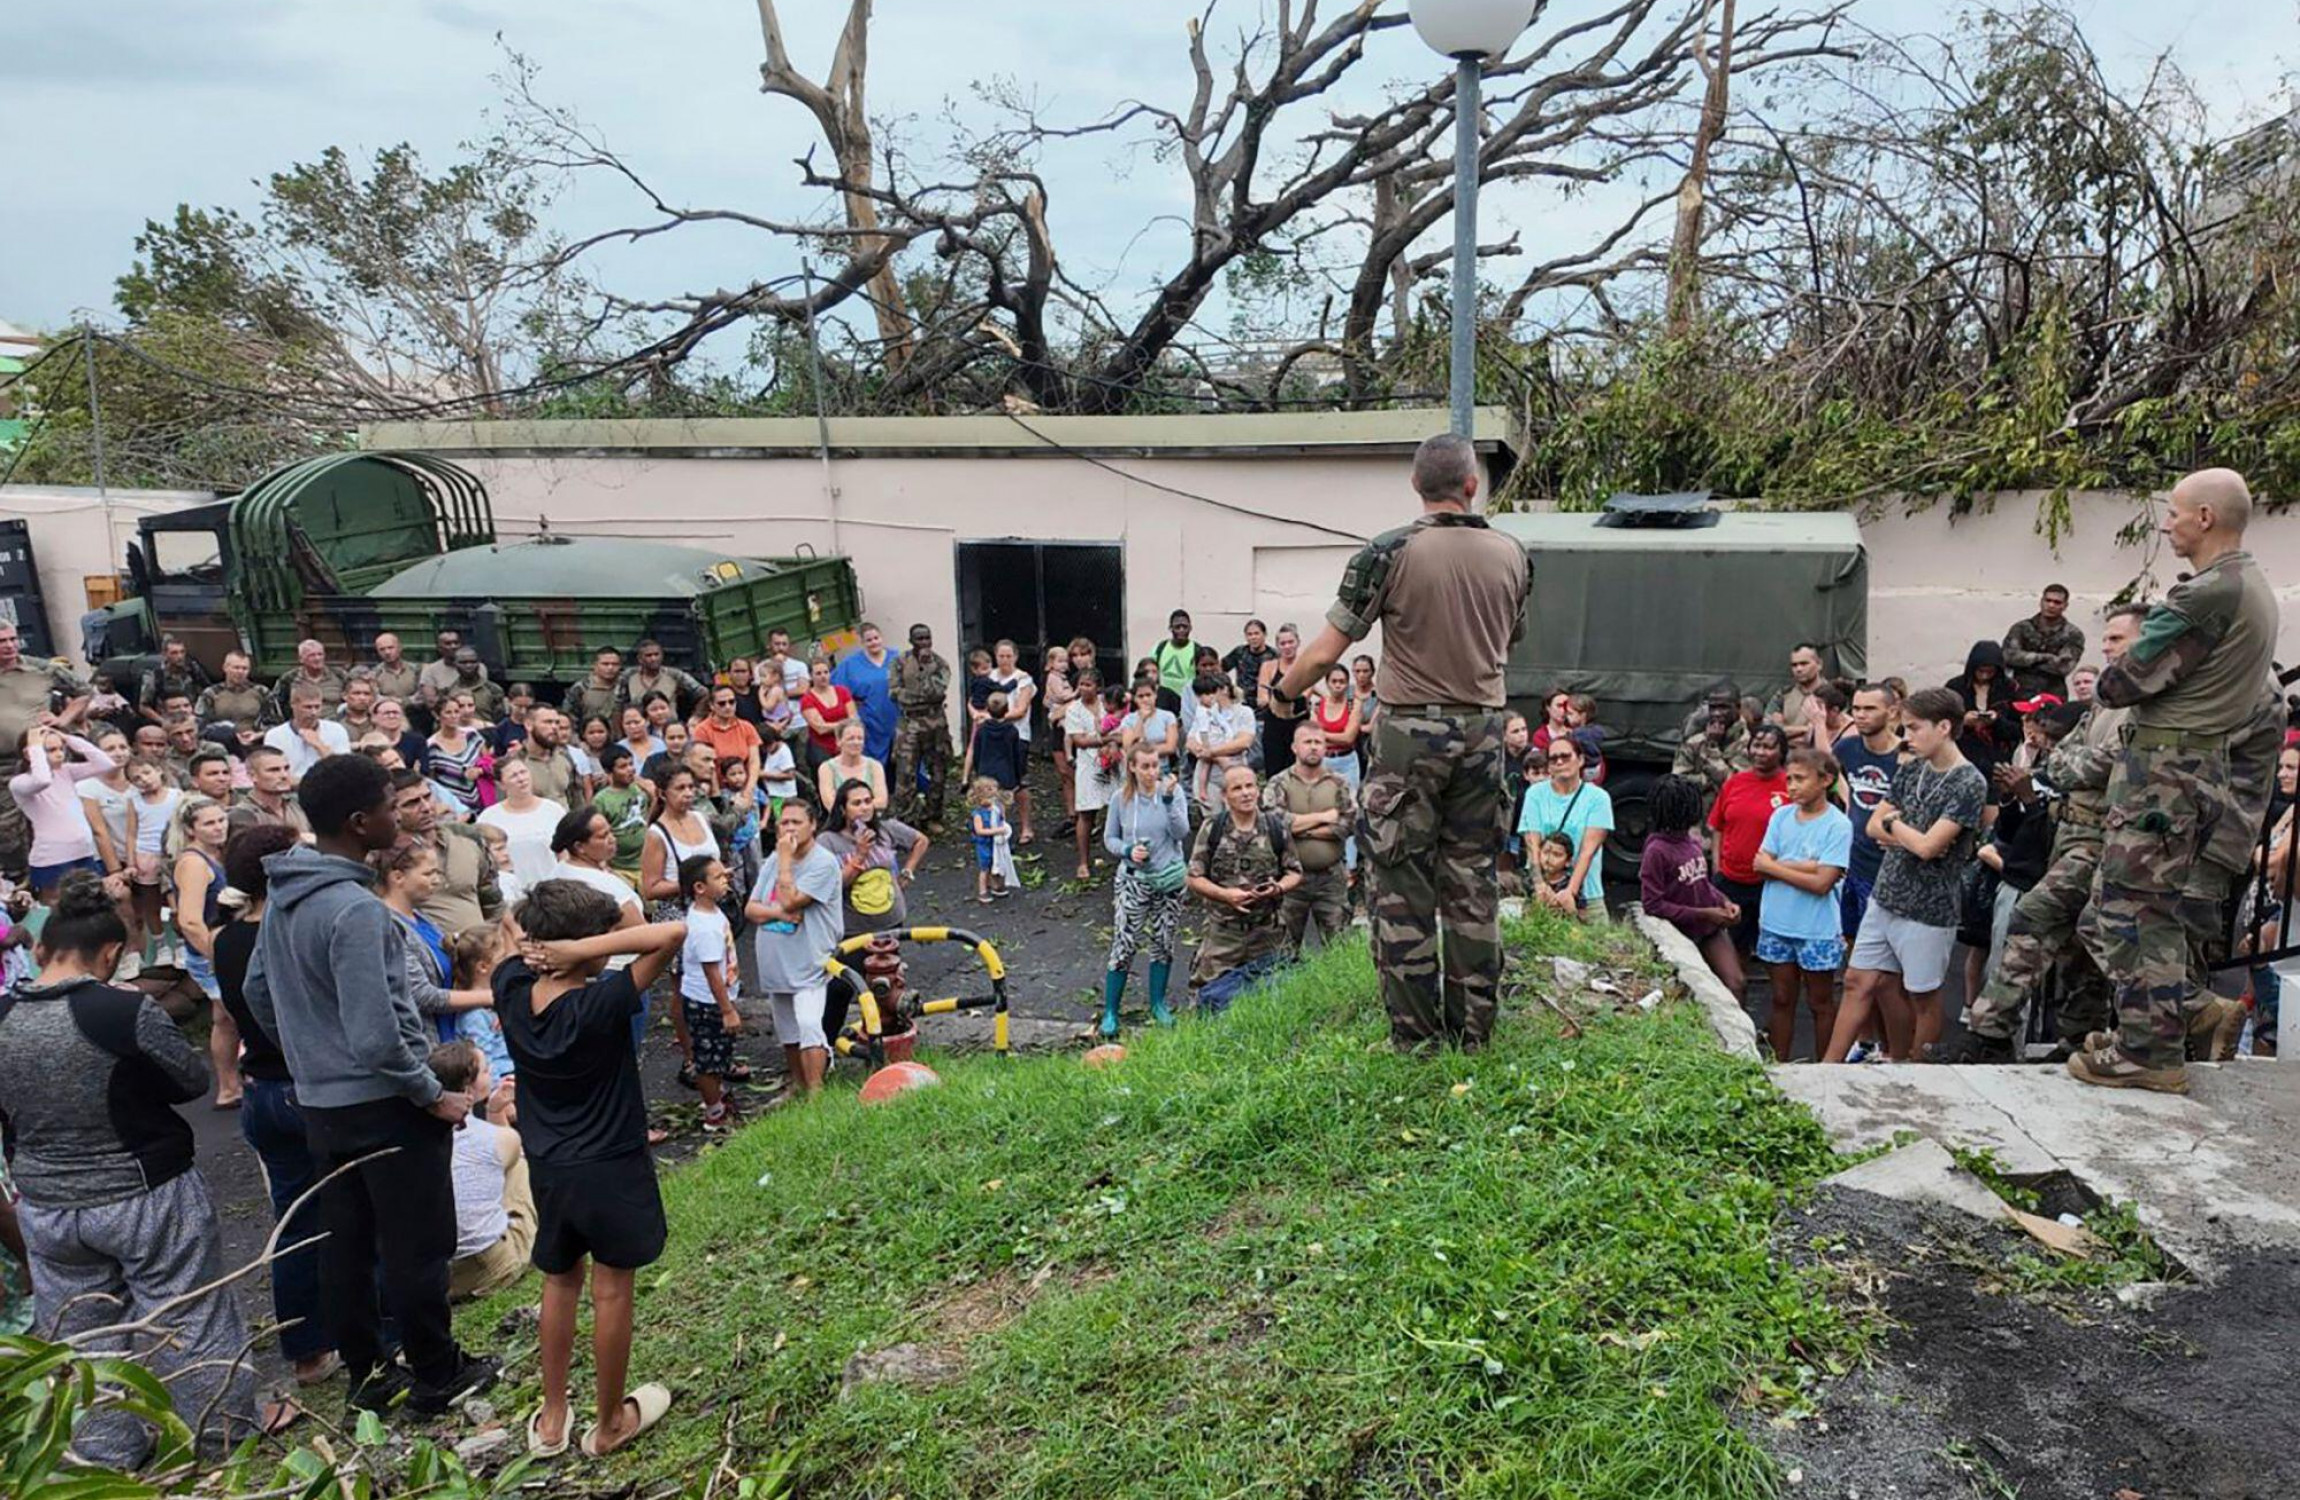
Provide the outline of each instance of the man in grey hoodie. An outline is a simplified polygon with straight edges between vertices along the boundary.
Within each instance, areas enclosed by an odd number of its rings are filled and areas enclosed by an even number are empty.
[[[409,1410],[434,1416],[495,1379],[494,1360],[467,1357],[454,1340],[448,1308],[449,1270],[456,1239],[451,1163],[453,1128],[471,1111],[469,1097],[444,1091],[425,1061],[430,1048],[423,1021],[407,991],[400,928],[373,893],[368,854],[391,847],[399,833],[390,772],[368,757],[336,754],[314,764],[298,791],[317,842],[266,859],[270,903],[244,989],[252,1013],[282,1045],[319,1173],[350,1167],[323,1191],[322,1284],[355,1406],[382,1411],[406,1384]],[[377,1292],[379,1266],[382,1301],[397,1322],[409,1375],[385,1363]]]

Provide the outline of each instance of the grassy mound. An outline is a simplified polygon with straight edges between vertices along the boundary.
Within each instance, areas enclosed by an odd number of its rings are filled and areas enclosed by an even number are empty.
[[[1787,1195],[1833,1167],[1823,1134],[1750,1066],[1717,1053],[1690,1006],[1606,1020],[1569,1040],[1533,1005],[1508,1007],[1498,1043],[1482,1055],[1420,1062],[1391,1054],[1365,952],[1324,954],[1219,1021],[1129,1037],[1125,1061],[1100,1073],[1071,1060],[936,1059],[945,1087],[869,1111],[844,1092],[772,1115],[665,1181],[672,1248],[642,1282],[634,1378],[671,1382],[679,1400],[661,1433],[585,1479],[699,1478],[724,1456],[745,1472],[787,1455],[801,1493],[908,1497],[1441,1494],[1574,1497],[1763,1496],[1776,1486],[1768,1461],[1729,1424],[1733,1403],[1787,1399],[1808,1367],[1848,1336],[1818,1290],[1769,1257],[1766,1238]],[[1519,956],[1571,951],[1623,961],[1625,938],[1537,918],[1512,930]],[[534,1292],[531,1282],[473,1313],[474,1331]],[[841,1387],[851,1365],[904,1372]]]

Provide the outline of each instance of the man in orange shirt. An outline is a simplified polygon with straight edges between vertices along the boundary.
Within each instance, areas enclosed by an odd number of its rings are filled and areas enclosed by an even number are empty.
[[[692,727],[692,740],[710,745],[717,760],[741,759],[747,762],[751,773],[751,785],[756,786],[760,770],[762,747],[758,732],[750,723],[738,717],[736,710],[737,696],[733,686],[721,684],[710,689],[709,715]]]

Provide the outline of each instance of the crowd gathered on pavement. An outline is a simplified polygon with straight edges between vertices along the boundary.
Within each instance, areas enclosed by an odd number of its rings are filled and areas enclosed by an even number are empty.
[[[612,1452],[662,1418],[671,1392],[628,1371],[634,1279],[666,1245],[637,1052],[659,1004],[709,1135],[735,1125],[747,1000],[773,1025],[785,1099],[821,1089],[850,1005],[825,959],[856,937],[887,946],[910,921],[908,889],[933,847],[954,840],[972,864],[971,900],[995,911],[1067,868],[1076,893],[1108,872],[1112,918],[1096,1032],[1118,1037],[1138,959],[1152,1025],[1191,1005],[1206,1015],[1371,915],[1398,842],[1369,792],[1385,714],[1424,725],[1450,698],[1433,688],[1383,703],[1384,663],[1354,651],[1390,583],[1345,599],[1308,648],[1298,625],[1247,620],[1237,641],[1201,643],[1185,610],[1139,658],[1112,642],[982,643],[953,666],[921,624],[898,647],[870,623],[841,655],[776,631],[763,655],[694,676],[651,641],[602,646],[564,694],[497,680],[453,631],[420,666],[387,634],[356,664],[315,640],[268,686],[235,651],[214,680],[176,639],[131,683],[25,661],[14,628],[0,624],[0,724],[12,723],[0,866],[14,865],[0,936],[0,1104],[11,1144],[0,1209],[0,1327],[88,1341],[159,1311],[134,1337],[211,1446],[296,1420],[297,1399],[257,1400],[217,1224],[182,1108],[233,1109],[281,1225],[270,1273],[275,1338],[299,1390],[342,1377],[353,1407],[437,1416],[495,1381],[496,1363],[457,1344],[449,1305],[541,1271],[541,1400],[524,1433],[533,1454]],[[1720,680],[1684,724],[1674,764],[1648,788],[1634,900],[1683,934],[1737,997],[1764,971],[1770,1049],[1790,1061],[1807,1014],[1817,1061],[2016,1061],[2032,1036],[2060,1059],[2106,1056],[2119,914],[2091,902],[2126,718],[2166,677],[2161,606],[2115,605],[2087,631],[2057,584],[1944,684],[1832,676],[1833,643],[1783,643],[1788,685],[1762,699]],[[1500,723],[1498,792],[1470,831],[1505,889],[1574,921],[1609,921],[1633,894],[1606,878],[1625,772],[1610,761],[1604,704],[1568,684]],[[2265,961],[2178,1020],[2189,1055],[2274,1054],[2279,981]],[[2300,748],[2285,745],[2242,857],[2289,865]],[[75,1447],[88,1460],[131,1469],[149,1454],[150,1431],[117,1412],[83,1422]],[[596,1328],[594,1409],[579,1421],[569,1371],[585,1289]],[[2244,511],[2215,491],[2220,534],[2184,538],[2201,573],[2240,541]],[[2249,932],[2280,946],[2281,883],[2259,878]],[[1957,1047],[1942,1049],[1946,977],[1961,963],[1966,1010]]]

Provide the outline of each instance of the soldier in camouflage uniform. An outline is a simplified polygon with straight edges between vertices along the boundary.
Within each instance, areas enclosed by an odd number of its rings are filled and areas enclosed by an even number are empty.
[[[21,771],[19,746],[24,733],[50,715],[59,727],[73,728],[84,718],[91,698],[89,687],[59,663],[28,661],[22,657],[19,633],[15,625],[0,619],[0,785]],[[31,839],[30,826],[13,796],[0,794],[0,872],[19,880],[27,873]]]
[[[2248,488],[2233,470],[2206,470],[2186,477],[2174,488],[2164,531],[2173,551],[2196,569],[2149,612],[2132,647],[2099,678],[2097,701],[2132,710],[2124,749],[2108,784],[2105,834],[2093,897],[2081,928],[2086,944],[2116,989],[2117,1034],[2096,1036],[2067,1064],[2073,1076],[2097,1085],[2186,1093],[2185,1047],[2190,1011],[2221,1004],[2205,994],[2203,964],[2221,921],[2222,904],[2247,866],[2273,776],[2273,737],[2266,733],[2279,612],[2270,584],[2242,544],[2251,506]]]
[[[1741,714],[1740,697],[1730,684],[1721,683],[1708,691],[1703,712],[1685,729],[1685,737],[1673,759],[1672,774],[1698,782],[1707,798],[1714,798],[1731,776],[1752,766],[1748,746],[1750,731]]]
[[[1259,780],[1252,768],[1240,763],[1224,772],[1222,810],[1208,817],[1194,842],[1188,866],[1188,889],[1205,903],[1206,925],[1190,976],[1196,989],[1234,970],[1292,955],[1280,918],[1284,899],[1301,884],[1304,872],[1284,817],[1262,812]]]
[[[269,707],[274,724],[287,722],[291,717],[291,697],[296,688],[308,686],[318,693],[323,715],[331,713],[342,704],[348,680],[347,669],[327,661],[325,646],[317,640],[306,639],[297,646],[298,667],[280,678],[273,688]]]
[[[171,635],[162,637],[160,660],[143,674],[138,688],[136,708],[143,721],[164,724],[163,702],[166,697],[177,694],[195,702],[212,683],[204,667],[189,657],[188,648],[180,638]]]
[[[1358,820],[1356,799],[1348,781],[1323,766],[1328,741],[1315,721],[1304,721],[1294,729],[1292,764],[1267,781],[1260,804],[1266,813],[1285,815],[1304,873],[1304,881],[1285,897],[1279,923],[1291,948],[1301,951],[1314,930],[1322,947],[1346,933],[1351,923],[1349,873],[1344,860],[1345,842]]]
[[[251,679],[251,660],[246,653],[235,650],[226,653],[224,660],[224,680],[203,690],[195,703],[194,716],[204,726],[226,721],[239,725],[267,726],[269,693]]]
[[[1504,664],[1522,629],[1531,572],[1523,549],[1471,511],[1481,477],[1475,449],[1465,437],[1449,434],[1426,440],[1416,452],[1412,481],[1425,509],[1413,524],[1375,537],[1352,558],[1324,629],[1271,684],[1267,701],[1274,716],[1297,717],[1298,697],[1380,622],[1384,644],[1374,686],[1382,710],[1371,736],[1371,769],[1360,790],[1359,845],[1366,864],[1374,953],[1395,1047],[1417,1051],[1450,1042],[1475,1050],[1490,1037],[1503,964],[1495,857],[1507,827],[1504,781]]]
[[[2001,642],[2005,661],[2023,694],[2049,693],[2065,700],[2068,696],[2067,678],[2081,660],[2085,645],[2085,634],[2065,617],[2070,593],[2060,584],[2049,585],[2041,594],[2039,614],[2015,623]]]
[[[2071,1049],[2111,1020],[2109,984],[2078,938],[2079,922],[2091,899],[2102,847],[2106,791],[2113,766],[2122,753],[2123,729],[2130,710],[2094,701],[2068,735],[2039,764],[2034,775],[2060,794],[2052,848],[2045,872],[2015,906],[1995,975],[1972,1005],[1966,1024],[1966,1044],[1952,1060],[1969,1063],[2016,1062],[2021,1012],[2058,966],[2063,988],[2055,1018],[2057,1034]],[[2117,663],[2136,637],[2148,607],[2128,604],[2108,614],[2101,644],[2108,662]],[[2008,789],[2031,774],[2000,767],[1999,787]]]
[[[561,711],[579,728],[592,717],[603,718],[612,728],[618,725],[618,715],[622,700],[622,661],[620,652],[615,647],[602,647],[596,651],[590,675],[569,688],[562,702]]]
[[[910,652],[896,659],[890,671],[889,688],[900,712],[892,757],[892,794],[897,816],[910,823],[927,826],[930,834],[939,834],[946,800],[946,785],[952,752],[947,705],[953,669],[933,649],[931,629],[923,624],[914,624],[909,631]],[[929,781],[922,800],[917,781],[922,767]]]

